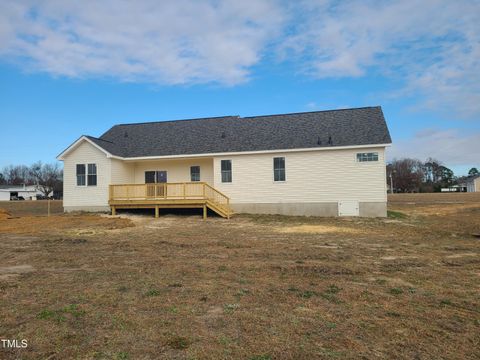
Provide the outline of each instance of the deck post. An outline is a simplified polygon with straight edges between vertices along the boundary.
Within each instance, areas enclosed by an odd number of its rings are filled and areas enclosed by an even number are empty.
[[[155,218],[159,218],[159,206],[155,206]]]
[[[204,220],[207,219],[207,207],[204,203],[203,208],[203,218]]]
[[[116,210],[115,206],[111,206],[111,212],[112,216],[115,216],[116,214]]]

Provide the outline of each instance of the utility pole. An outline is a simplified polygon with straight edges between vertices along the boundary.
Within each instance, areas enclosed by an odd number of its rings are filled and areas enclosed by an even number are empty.
[[[389,175],[390,179],[390,193],[393,194],[393,173],[394,171],[392,170]]]

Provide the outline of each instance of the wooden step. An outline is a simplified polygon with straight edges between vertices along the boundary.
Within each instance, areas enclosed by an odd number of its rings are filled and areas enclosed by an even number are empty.
[[[232,210],[224,206],[219,204],[212,201],[207,201],[207,207],[211,209],[211,210],[215,212],[219,215],[225,218],[230,218],[233,214]]]

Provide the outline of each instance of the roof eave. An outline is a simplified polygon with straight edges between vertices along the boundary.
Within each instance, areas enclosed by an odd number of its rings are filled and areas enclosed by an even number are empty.
[[[200,157],[218,157],[223,156],[246,155],[277,153],[307,152],[316,151],[341,150],[352,149],[375,148],[381,148],[390,147],[392,143],[384,143],[380,144],[372,144],[360,145],[340,146],[320,147],[308,148],[284,149],[252,151],[231,152],[213,153],[187,154],[175,155],[146,156],[138,157],[124,157],[119,159],[126,161],[158,160],[163,159],[197,158]]]

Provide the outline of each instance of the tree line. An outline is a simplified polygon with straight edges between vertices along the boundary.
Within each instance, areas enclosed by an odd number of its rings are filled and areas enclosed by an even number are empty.
[[[46,197],[52,196],[54,191],[61,192],[63,187],[63,169],[56,163],[49,164],[39,161],[30,166],[22,165],[10,165],[3,168],[0,172],[0,185],[10,185],[14,186],[27,185],[25,186],[33,185],[37,186],[37,189]]]
[[[449,188],[459,183],[467,177],[464,176],[457,177],[452,170],[447,167],[440,161],[436,159],[430,158],[423,162],[417,159],[406,158],[395,159],[386,165],[387,183],[392,187],[394,192],[440,192],[442,188]],[[478,175],[480,173],[476,167],[469,169],[468,176]]]

